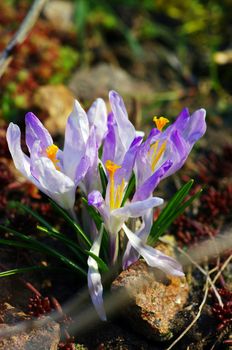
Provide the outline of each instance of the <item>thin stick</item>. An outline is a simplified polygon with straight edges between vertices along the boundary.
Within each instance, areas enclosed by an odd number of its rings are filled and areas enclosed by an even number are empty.
[[[178,247],[177,250],[187,257],[190,261],[203,275],[208,276],[208,280],[210,285],[214,292],[214,293],[218,300],[219,305],[220,305],[223,309],[224,305],[221,298],[220,294],[219,294],[215,285],[211,278],[208,274],[208,272],[204,269],[191,258],[185,251]],[[217,270],[218,270],[218,266],[214,266],[216,267],[212,270],[211,269],[211,273]]]
[[[48,0],[35,0],[28,13],[17,31],[5,49],[2,53],[0,57],[0,78],[4,73],[7,67],[11,61],[13,57],[13,53],[14,49],[24,41],[28,35],[38,18],[45,4]]]
[[[213,283],[215,283],[220,276],[224,269],[225,269],[232,259],[232,253],[226,260],[223,264],[222,266],[216,275],[213,280]]]
[[[211,278],[208,274],[208,272],[199,265],[189,254],[179,247],[177,247],[177,250],[182,254],[198,269],[204,276],[208,276],[208,279],[211,286],[218,300],[220,306],[223,307],[224,305],[222,301],[221,297],[218,292],[216,287],[215,287],[214,283]],[[175,247],[172,243],[166,240],[161,237],[159,240],[162,242],[166,243],[164,244],[169,244],[170,246]],[[215,266],[215,270],[219,269],[217,268],[219,267]],[[211,273],[213,272],[211,269]]]

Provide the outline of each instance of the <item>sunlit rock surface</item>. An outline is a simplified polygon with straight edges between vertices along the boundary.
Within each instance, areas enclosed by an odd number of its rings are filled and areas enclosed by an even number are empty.
[[[180,278],[164,274],[157,269],[148,267],[144,261],[140,260],[121,273],[112,284],[112,291],[118,291],[124,289],[128,296],[128,304],[123,307],[123,314],[128,320],[135,331],[143,334],[148,338],[160,341],[170,339],[174,333],[180,331],[176,327],[174,320],[177,313],[182,310],[188,298],[189,292],[189,287],[185,277]],[[167,247],[161,243],[157,248],[168,255],[173,255]]]

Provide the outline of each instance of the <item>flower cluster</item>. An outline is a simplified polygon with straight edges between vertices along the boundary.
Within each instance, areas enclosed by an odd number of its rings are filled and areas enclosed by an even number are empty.
[[[99,256],[103,233],[107,231],[109,238],[109,264],[113,265],[117,261],[119,253],[119,232],[123,230],[128,241],[123,257],[123,268],[126,268],[141,256],[145,259],[148,265],[161,269],[166,273],[182,277],[183,272],[179,262],[146,244],[153,222],[153,208],[163,204],[163,198],[154,197],[153,193],[161,180],[172,174],[182,167],[196,141],[204,134],[206,129],[204,109],[197,110],[191,116],[185,108],[173,124],[169,125],[169,119],[162,117],[154,117],[155,126],[145,140],[142,132],[138,132],[130,122],[122,98],[114,91],[110,91],[109,96],[111,111],[107,116],[107,110],[103,99],[97,99],[86,113],[79,103],[75,100],[74,108],[68,119],[65,134],[64,147],[62,151],[54,144],[51,136],[34,114],[30,113],[26,114],[26,142],[30,156],[23,153],[20,142],[21,135],[19,127],[11,122],[8,128],[7,135],[8,145],[16,167],[20,172],[41,190],[75,218],[74,207],[76,188],[80,188],[89,203],[101,216],[103,223],[99,232],[94,224],[91,237],[92,246],[88,260],[88,284],[91,297],[97,312],[102,320],[106,319],[103,303],[103,289],[97,261],[92,255]],[[137,231],[133,233],[128,224],[128,218],[141,218],[141,225]],[[125,196],[132,177],[135,176],[135,189],[128,200]],[[100,178],[99,163],[103,169],[106,182],[105,189]]]

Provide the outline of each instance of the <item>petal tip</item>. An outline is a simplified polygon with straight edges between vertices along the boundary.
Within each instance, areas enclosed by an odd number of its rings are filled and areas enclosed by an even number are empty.
[[[28,112],[27,114],[26,112],[25,118],[25,122],[26,126],[32,125],[30,126],[34,127],[38,125],[42,125],[42,124],[38,117],[32,112]]]

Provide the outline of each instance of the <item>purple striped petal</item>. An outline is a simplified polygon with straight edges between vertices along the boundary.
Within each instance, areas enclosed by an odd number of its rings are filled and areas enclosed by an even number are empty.
[[[190,145],[191,148],[195,142],[201,137],[203,136],[206,131],[206,121],[205,123],[206,112],[204,109],[200,109],[196,111],[191,115],[190,121],[184,132],[184,137],[187,143],[188,142]]]
[[[87,194],[94,190],[100,190],[101,188],[100,179],[98,171],[98,149],[95,131],[95,127],[93,126],[90,131],[90,135],[86,146],[86,152],[85,156],[88,158],[89,162],[89,167],[85,175],[84,181],[85,193]]]
[[[143,139],[142,137],[136,137],[133,141],[128,151],[126,152],[121,168],[116,172],[115,177],[115,184],[117,185],[121,183],[123,178],[127,184],[130,178],[134,167],[136,155],[140,145]]]
[[[90,166],[90,162],[89,157],[85,156],[80,160],[80,161],[76,169],[75,180],[75,184],[77,187],[82,180],[83,180],[87,173]]]
[[[168,134],[169,130],[174,128],[180,130],[184,130],[188,124],[190,119],[190,114],[188,108],[184,108],[180,113],[177,118],[175,122],[167,128],[167,129],[163,132]]]
[[[93,190],[88,196],[88,204],[96,208],[97,210],[101,215],[105,223],[109,222],[110,216],[110,212],[106,205],[101,193],[99,191]]]
[[[89,158],[90,165],[92,172],[94,167],[97,168],[98,160],[98,149],[96,135],[95,130],[95,126],[91,127],[89,137],[87,142],[86,147],[85,155]]]
[[[174,130],[170,136],[170,140],[169,141],[163,158],[166,159],[171,159],[173,163],[172,165],[164,175],[163,178],[167,178],[166,177],[171,175],[181,168],[185,162],[188,156],[190,151],[190,147],[189,146],[181,136],[178,130]]]
[[[132,201],[134,202],[138,201],[142,201],[150,197],[162,178],[163,178],[168,170],[169,170],[173,163],[169,160],[167,160],[158,170],[154,172],[154,174],[147,179],[142,185],[138,187],[133,197]]]
[[[108,117],[108,131],[104,141],[102,159],[103,165],[105,165],[105,162],[108,160],[114,161],[115,157],[116,149],[116,142],[115,123],[112,115],[111,113]]]
[[[155,128],[153,128],[150,133],[146,140],[139,148],[136,156],[135,167],[134,171],[135,171],[136,182],[136,186],[137,188],[143,184],[152,174],[152,169],[151,171],[149,152],[151,145],[156,142],[159,138],[161,134],[159,130]]]
[[[132,142],[136,136],[135,128],[134,127],[130,121],[129,121],[126,109],[122,98],[118,93],[114,91],[110,91],[109,96],[112,111],[116,120],[117,125],[118,129],[118,136],[121,143],[125,151],[128,150]]]
[[[44,151],[49,146],[53,144],[53,141],[51,136],[47,130],[36,116],[31,112],[30,112],[25,115],[26,130],[26,143],[29,150],[31,152],[34,142],[39,140],[42,148]]]
[[[73,180],[75,179],[76,171],[78,165],[85,153],[86,146],[89,136],[89,124],[87,116],[85,112],[79,103],[75,101],[73,110],[70,115],[67,122],[66,126],[65,135],[65,141],[63,155],[63,164],[64,172]]]

